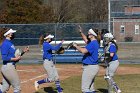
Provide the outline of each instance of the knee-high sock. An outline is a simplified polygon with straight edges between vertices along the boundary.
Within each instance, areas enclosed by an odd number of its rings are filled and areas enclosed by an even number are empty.
[[[62,90],[60,86],[60,81],[58,79],[56,82],[55,80],[56,87],[58,91],[58,92],[62,92]]]
[[[91,92],[84,92],[87,93],[95,93],[95,91]]]
[[[40,80],[36,83],[40,84],[47,83],[51,82],[48,80],[48,78]]]
[[[0,88],[0,93],[2,93],[1,89]]]

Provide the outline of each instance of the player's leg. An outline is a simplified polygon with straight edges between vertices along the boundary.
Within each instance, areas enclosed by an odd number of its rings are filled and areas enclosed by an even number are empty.
[[[53,62],[53,61],[44,60],[44,64],[43,65],[47,73],[48,77],[38,81],[35,81],[34,85],[35,83],[35,89],[38,90],[39,89],[39,85],[45,83],[49,83],[53,81],[54,81],[54,77],[53,73],[54,75],[53,70],[53,65],[54,67]]]
[[[106,71],[106,75],[108,75],[112,77],[113,77],[119,65],[119,61],[117,60],[115,61],[111,61],[109,64],[109,66],[107,70]]]
[[[120,89],[112,77],[109,78],[111,79],[109,79],[112,86],[116,92],[117,93],[121,93],[121,90]]]
[[[56,68],[54,64],[53,69],[53,75],[55,82],[56,87],[58,91],[58,93],[63,93],[62,90],[61,85],[60,87],[60,82],[58,73]]]
[[[16,70],[17,69],[13,69],[13,73],[12,78],[13,78],[11,82],[11,86],[12,85],[14,89],[14,93],[20,93],[21,92],[20,81],[18,74]]]
[[[7,65],[9,66],[8,69],[9,67],[9,72],[6,73],[10,73],[6,75],[7,78],[14,89],[14,93],[20,93],[21,90],[20,85],[20,80],[17,72],[15,68],[15,66],[10,64],[11,65]],[[12,73],[12,74],[11,75],[11,73]]]
[[[94,82],[93,81],[94,81],[94,79],[97,73],[98,73],[99,67],[98,65],[87,65],[87,66],[83,66],[83,74],[82,74],[82,86],[81,87],[82,87],[82,91],[83,93],[94,93],[95,90],[94,90],[94,86],[93,85],[94,85]],[[92,87],[92,88],[91,87]],[[91,89],[92,89],[92,90]]]
[[[8,89],[9,91],[10,86],[10,82],[9,81],[6,77],[6,74],[9,74],[9,70],[6,65],[2,65],[1,71],[3,78],[1,86],[1,92],[0,93],[2,92],[3,93],[7,91]]]
[[[0,90],[0,93],[3,93],[9,90],[10,86],[10,83],[7,83],[9,82],[5,80],[7,79],[3,78]],[[4,76],[3,75],[3,77],[4,77]]]
[[[8,64],[3,66],[2,71],[4,78],[5,76],[6,82],[7,80],[9,85],[10,84],[13,86],[14,90],[15,93],[20,93],[21,88],[20,87],[20,82],[19,77],[15,68],[15,66],[9,63]],[[5,82],[4,84],[6,84]],[[3,84],[3,86],[4,86],[4,85]]]
[[[110,81],[110,78],[109,73],[110,75],[109,71],[110,73],[109,69],[110,71],[109,67],[110,69],[110,65],[107,65],[105,77],[104,75],[104,78],[106,81],[108,85],[107,88],[108,86],[108,93],[112,93],[112,88],[113,90],[112,85]]]
[[[52,76],[53,66],[53,62],[51,61],[45,60],[43,65],[47,73],[48,77],[44,79],[38,81],[39,84],[47,83],[52,82],[51,78]]]
[[[113,61],[109,63],[109,67],[107,67],[106,72],[105,80],[108,82],[109,86],[109,91],[112,90],[113,87],[117,92],[118,90],[118,93],[121,92],[119,88],[115,82],[114,83],[113,77],[119,65],[119,61],[117,60],[115,61]]]
[[[92,81],[91,85],[90,86],[90,90],[92,91],[96,90],[94,88],[94,83],[95,77]]]

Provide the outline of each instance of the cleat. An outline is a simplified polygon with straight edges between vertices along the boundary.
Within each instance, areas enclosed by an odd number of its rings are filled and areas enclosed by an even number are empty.
[[[110,77],[108,76],[104,76],[104,79],[110,79]]]
[[[34,83],[35,90],[38,91],[39,89],[39,85],[36,80]]]
[[[119,89],[118,88],[117,93],[121,93],[121,90]]]

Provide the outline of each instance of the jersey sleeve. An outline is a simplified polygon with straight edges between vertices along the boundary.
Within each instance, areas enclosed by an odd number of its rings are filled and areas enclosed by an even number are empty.
[[[51,50],[59,50],[60,46],[61,48],[62,43],[60,43],[56,46],[54,46],[50,45]]]
[[[10,61],[11,59],[12,58],[8,56],[9,51],[10,47],[7,45],[5,44],[1,46],[1,50],[2,60],[5,61]]]
[[[51,49],[51,46],[50,45],[45,43],[44,45],[43,43],[43,50],[46,51]]]
[[[58,44],[57,46],[53,46],[49,44],[45,44],[43,45],[44,51],[47,50],[58,50],[62,44],[63,43]]]
[[[93,45],[94,44],[90,43],[85,47],[87,49],[90,54],[94,51],[93,49]]]
[[[109,52],[111,53],[115,53],[116,51],[116,46],[114,44],[110,46]]]

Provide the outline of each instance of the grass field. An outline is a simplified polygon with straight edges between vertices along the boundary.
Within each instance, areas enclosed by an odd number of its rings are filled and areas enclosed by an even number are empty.
[[[114,79],[115,79],[116,83],[118,84],[122,91],[122,93],[140,93],[140,74],[126,74],[122,75],[116,75]],[[61,81],[61,84],[63,88],[64,93],[81,93],[81,76],[73,76],[71,77],[70,77],[66,79]],[[101,76],[97,76],[95,82],[95,88],[97,93],[107,93],[107,84],[103,77],[103,75],[99,75]],[[54,84],[51,86],[42,88],[37,92],[35,93],[58,93],[56,92],[57,90],[55,89],[55,85]],[[139,68],[140,66],[140,65],[120,65],[120,67],[134,67]]]
[[[140,93],[140,75],[117,75],[115,78],[115,80],[121,89],[122,91],[122,93]],[[64,93],[81,93],[80,87],[81,83],[81,76],[74,76],[76,77],[71,77],[61,82],[61,84],[64,90],[63,89]],[[96,79],[95,84],[95,88],[97,92],[98,93],[107,93],[107,86],[106,82],[103,78],[103,76],[98,76]],[[40,91],[36,93],[57,93],[54,85],[51,87],[46,87],[39,90]]]
[[[37,92],[35,92],[34,83],[35,80],[39,80],[43,79],[47,77],[46,72],[43,67],[42,64],[30,64],[26,65],[18,64],[17,67],[18,74],[20,78],[21,82],[21,86],[22,92],[20,93],[57,93],[55,87],[54,83],[47,83],[40,85],[40,90]],[[82,68],[82,64],[56,64],[56,67],[58,71],[60,78],[62,87],[64,91],[64,93],[81,93],[81,80]],[[122,93],[140,93],[140,65],[127,65],[121,64],[123,65],[120,65],[117,71],[115,76],[115,80],[120,87],[122,91]],[[105,69],[101,66],[97,77],[95,81],[95,88],[97,92],[98,93],[107,93],[107,86],[106,82],[103,77],[105,73]],[[13,93],[13,89],[11,86],[10,89],[8,92],[9,93]],[[0,73],[0,81],[2,81],[2,77]]]

